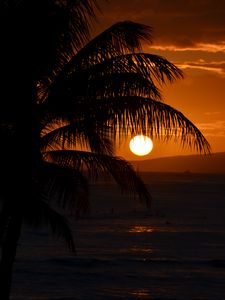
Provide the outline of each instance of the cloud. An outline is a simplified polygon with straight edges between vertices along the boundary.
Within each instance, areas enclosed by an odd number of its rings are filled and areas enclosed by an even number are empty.
[[[219,115],[223,113],[223,111],[213,111],[209,112],[205,112],[204,114],[208,116],[217,115]]]
[[[172,45],[164,47],[162,46],[155,46],[145,45],[144,51],[157,54],[165,57],[174,63],[179,67],[183,69],[188,69],[210,72],[219,75],[223,77],[225,76],[225,42],[217,45],[205,44],[200,44],[190,47],[180,48]]]
[[[224,42],[211,44],[209,43],[202,43],[196,44],[194,50],[199,50],[207,52],[215,52],[213,53],[220,52],[224,52],[225,54],[225,40]]]
[[[214,122],[202,123],[196,124],[199,129],[203,132],[206,137],[212,136],[213,137],[225,137],[225,120],[218,120]]]
[[[177,63],[177,67],[178,66],[182,69],[194,69],[206,71],[215,73],[219,75],[225,76],[225,61],[223,62],[217,63],[219,62],[207,62],[198,61],[194,62],[189,62]]]
[[[184,1],[176,0],[122,0],[115,0],[107,2],[102,0],[101,4],[103,13],[101,20],[103,24],[108,25],[120,20],[130,19],[131,20],[147,24],[153,27],[155,44],[164,46],[171,45],[184,48],[192,47],[196,45],[219,45],[225,43],[225,0],[188,0]]]
[[[153,45],[152,44],[151,49],[167,51],[178,51],[176,52],[183,51],[199,51],[213,53],[219,53],[217,52],[225,53],[225,42],[221,42],[221,43],[214,44],[206,43],[198,43],[188,47],[176,46],[172,44],[170,45],[165,46],[161,45]],[[145,48],[149,48],[147,44]]]

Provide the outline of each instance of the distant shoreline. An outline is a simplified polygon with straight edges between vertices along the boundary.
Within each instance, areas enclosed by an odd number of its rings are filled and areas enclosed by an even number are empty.
[[[199,155],[201,154],[193,155],[171,156],[159,158],[141,160],[129,161],[134,167],[138,172],[145,172],[172,173],[193,174],[191,173],[202,174],[225,174],[225,152],[219,152],[217,153],[213,153],[209,155]]]

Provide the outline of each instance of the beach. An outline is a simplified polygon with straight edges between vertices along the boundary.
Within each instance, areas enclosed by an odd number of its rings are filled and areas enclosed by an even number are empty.
[[[152,206],[150,213],[137,201],[136,197],[130,198],[127,194],[122,195],[114,183],[101,181],[91,186],[91,211],[89,215],[76,220],[69,216],[75,239],[76,247],[76,255],[69,252],[64,246],[62,242],[52,238],[46,229],[33,229],[25,227],[18,249],[14,272],[12,290],[12,300],[107,300],[115,299],[188,300],[225,300],[225,174],[196,174],[188,173],[147,173],[141,174],[153,197]]]

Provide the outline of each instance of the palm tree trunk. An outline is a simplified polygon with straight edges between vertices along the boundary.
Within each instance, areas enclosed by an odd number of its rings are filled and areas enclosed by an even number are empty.
[[[9,300],[10,296],[10,292],[12,279],[13,265],[15,260],[18,241],[20,236],[21,229],[22,223],[22,218],[20,214],[16,214],[18,215],[11,216],[10,220],[9,220],[7,229],[2,245],[1,257],[0,266],[0,299],[3,300]]]

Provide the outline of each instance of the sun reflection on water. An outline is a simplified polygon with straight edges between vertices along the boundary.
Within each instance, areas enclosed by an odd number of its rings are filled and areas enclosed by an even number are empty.
[[[150,233],[154,231],[153,228],[146,226],[134,226],[130,228],[129,228],[128,232],[131,233]]]
[[[148,300],[150,295],[149,289],[145,288],[142,289],[138,289],[131,292],[131,295],[133,295],[139,298],[139,299],[143,299],[147,297],[148,297]]]
[[[148,248],[150,247],[148,245],[144,245],[146,246],[140,247],[135,246],[130,248],[130,251],[133,253],[141,253],[152,254],[154,252],[152,248]]]

